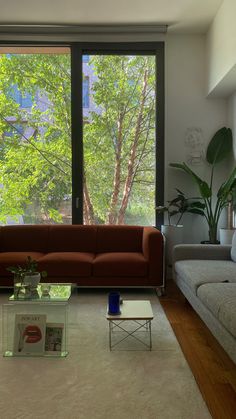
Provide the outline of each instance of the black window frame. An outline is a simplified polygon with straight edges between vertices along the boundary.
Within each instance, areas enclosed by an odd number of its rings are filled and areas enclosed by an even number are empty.
[[[72,219],[74,224],[83,224],[83,144],[82,140],[83,136],[83,120],[82,97],[81,90],[79,87],[78,82],[82,80],[82,69],[83,55],[133,55],[154,55],[156,58],[156,119],[155,123],[156,135],[156,144],[155,169],[156,173],[155,192],[155,206],[163,205],[164,199],[164,88],[165,84],[164,75],[164,42],[143,42],[132,43],[128,42],[118,43],[104,43],[85,42],[81,43],[76,43],[72,45],[71,53],[72,65],[72,72],[76,72],[79,77],[72,76],[72,116],[72,142],[75,152],[71,154],[73,159],[79,155],[79,171],[75,160],[72,165],[75,169],[75,177],[72,175],[72,183],[74,180],[74,189],[75,194],[72,206]],[[155,225],[158,229],[163,223],[163,215],[159,214],[155,211]],[[78,137],[81,141],[77,141]]]
[[[82,87],[83,83],[82,66],[82,59],[83,55],[103,54],[120,55],[154,55],[156,58],[156,119],[155,123],[156,133],[156,154],[155,159],[156,167],[155,202],[156,206],[163,205],[164,201],[164,120],[165,87],[164,73],[165,75],[164,62],[164,42],[65,42],[14,41],[0,41],[0,45],[5,47],[9,46],[24,47],[30,46],[41,47],[66,47],[70,48],[71,54],[71,132],[72,154],[72,224],[83,224],[83,107],[82,109],[83,102]],[[156,221],[155,226],[159,229],[163,221],[163,216],[155,211],[155,217]]]

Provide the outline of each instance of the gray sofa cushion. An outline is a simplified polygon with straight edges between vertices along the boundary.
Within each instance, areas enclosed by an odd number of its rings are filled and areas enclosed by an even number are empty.
[[[199,286],[197,291],[197,295],[203,303],[215,316],[226,329],[236,338],[236,283],[216,283],[212,284],[206,284]]]
[[[231,258],[235,263],[236,261],[236,232],[235,230],[232,240],[231,254]]]
[[[182,280],[184,280],[191,289],[194,294],[198,293],[197,292],[197,288],[201,285],[207,283],[218,283],[226,281],[236,283],[236,266],[235,262],[222,260],[182,260],[175,263],[175,268],[176,274],[180,276]]]

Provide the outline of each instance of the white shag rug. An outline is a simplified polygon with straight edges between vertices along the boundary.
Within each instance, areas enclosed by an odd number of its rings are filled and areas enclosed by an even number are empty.
[[[10,358],[0,357],[0,419],[7,419],[198,419],[207,419],[212,418],[208,410],[189,367],[155,293],[151,290],[121,290],[121,298],[129,300],[150,300],[154,314],[152,325],[152,351],[147,350],[144,346],[130,337],[114,350],[109,352],[108,331],[108,322],[106,318],[106,310],[108,290],[82,290],[71,297],[69,309],[69,328],[68,343],[69,355],[63,359],[33,358]],[[0,296],[0,303],[7,302],[7,294],[3,293]]]

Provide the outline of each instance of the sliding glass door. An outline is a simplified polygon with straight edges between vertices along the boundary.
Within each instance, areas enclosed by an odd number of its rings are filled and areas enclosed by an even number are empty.
[[[0,224],[15,224],[72,223],[71,200],[72,196],[71,141],[71,80],[70,49],[63,47],[4,47],[0,48],[0,136],[1,140],[0,153]]]
[[[155,56],[142,55],[94,54],[92,55],[83,55],[83,146],[84,154],[83,205],[84,223],[89,224],[130,224],[155,225],[155,122],[155,106],[156,100],[155,91],[156,83]]]

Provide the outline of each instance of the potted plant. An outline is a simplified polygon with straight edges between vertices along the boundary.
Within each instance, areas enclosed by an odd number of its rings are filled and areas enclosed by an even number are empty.
[[[38,272],[37,267],[38,265],[36,261],[34,260],[29,256],[27,256],[26,263],[22,266],[19,265],[15,266],[11,266],[6,269],[14,274],[14,284],[18,283],[20,286],[19,288],[23,286],[23,285],[27,286],[31,289],[32,289],[36,288],[40,281],[41,277],[44,278],[48,275],[46,271]]]
[[[185,213],[190,213],[201,214],[201,210],[204,206],[201,202],[197,201],[195,201],[195,198],[186,198],[185,194],[183,192],[176,188],[177,193],[177,197],[172,199],[173,200],[167,201],[167,206],[160,206],[156,207],[157,212],[159,213],[163,213],[167,212],[168,221],[167,225],[172,226],[176,226],[174,227],[180,226],[180,221],[181,221],[184,214]],[[173,223],[171,221],[171,217],[175,216],[175,215],[179,214],[179,219],[178,217],[177,222]]]
[[[211,140],[207,148],[206,159],[211,166],[210,180],[207,182],[199,177],[196,173],[194,173],[186,163],[170,163],[171,167],[180,169],[189,175],[190,175],[198,187],[200,194],[200,199],[203,205],[203,208],[198,207],[200,215],[204,216],[208,224],[209,239],[208,243],[214,244],[218,244],[217,235],[217,231],[219,219],[223,209],[228,205],[228,200],[232,190],[233,190],[236,185],[236,168],[234,168],[227,179],[219,187],[215,196],[213,192],[214,186],[214,175],[217,164],[225,159],[232,151],[232,132],[230,128],[223,127],[217,131]]]
[[[195,198],[187,198],[183,192],[176,188],[177,196],[171,200],[167,202],[167,206],[160,206],[156,207],[157,213],[167,213],[167,217],[168,223],[161,226],[161,230],[164,235],[166,239],[167,255],[167,262],[171,267],[172,261],[172,251],[174,246],[183,242],[183,225],[180,223],[184,214],[187,213],[191,213],[200,214],[203,205],[200,201],[195,201]],[[172,217],[176,216],[178,215],[177,221],[174,224],[172,221]]]
[[[220,244],[232,244],[232,240],[234,232],[235,232],[234,221],[234,214],[236,207],[236,188],[234,188],[231,192],[228,197],[228,202],[226,207],[227,211],[227,224],[226,228],[220,228],[219,233],[220,240]]]

